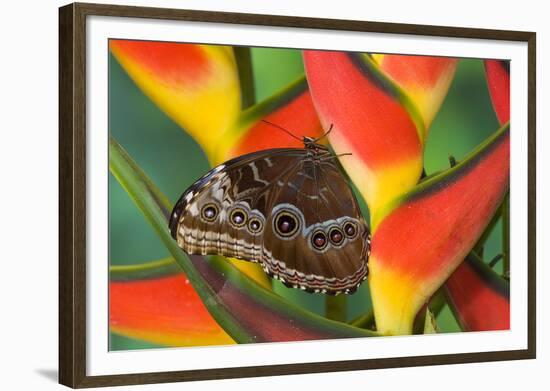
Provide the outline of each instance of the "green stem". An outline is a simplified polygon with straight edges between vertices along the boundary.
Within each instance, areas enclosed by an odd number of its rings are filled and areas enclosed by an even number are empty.
[[[509,199],[509,192],[505,197],[502,206],[502,219],[503,223],[502,226],[502,230],[503,238],[502,236],[503,244],[503,277],[509,280],[510,276],[510,232]]]
[[[351,321],[350,324],[356,327],[364,328],[365,329],[374,330],[376,329],[373,309],[371,308],[368,312],[364,314],[359,316]]]
[[[426,333],[427,327],[431,330],[432,328],[437,329],[435,324],[435,320],[443,308],[446,302],[444,288],[440,288],[432,296],[425,306],[423,306],[416,316],[413,327],[413,334],[422,334]],[[428,321],[433,323],[431,325],[427,325]]]
[[[255,93],[254,80],[250,48],[246,47],[234,46],[233,48],[236,60],[241,90],[241,109],[243,110],[255,104]]]
[[[165,258],[140,264],[120,265],[111,265],[109,268],[110,281],[128,281],[137,280],[158,278],[181,273],[181,269],[172,256]]]
[[[335,296],[325,296],[325,314],[328,319],[344,322],[346,321],[347,309],[347,297],[344,295],[339,295]]]
[[[504,199],[503,201],[496,211],[489,223],[473,248],[473,250],[479,257],[483,258],[484,246],[486,242],[493,230],[496,225],[499,221],[502,215],[502,211],[504,206]]]
[[[502,261],[503,255],[504,254],[498,254],[488,263],[489,267],[493,268],[501,259]]]

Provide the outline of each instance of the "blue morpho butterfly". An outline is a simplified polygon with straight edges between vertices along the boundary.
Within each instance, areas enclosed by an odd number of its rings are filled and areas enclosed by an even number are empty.
[[[264,150],[237,157],[215,167],[199,179],[184,192],[173,209],[169,225],[172,236],[187,254],[216,254],[259,263],[268,275],[281,281],[287,286],[311,292],[328,294],[353,293],[368,274],[367,262],[370,252],[370,233],[353,192],[336,162],[336,156],[325,146],[317,143],[333,129],[316,139],[308,137],[299,138],[277,125],[264,121],[303,141],[304,148],[280,148]]]

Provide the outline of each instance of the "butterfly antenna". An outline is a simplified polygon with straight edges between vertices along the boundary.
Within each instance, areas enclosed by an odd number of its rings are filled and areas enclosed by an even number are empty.
[[[314,140],[314,142],[317,142],[324,138],[328,136],[329,134],[333,129],[333,124],[331,124],[328,130],[329,131],[327,131],[322,135]]]
[[[324,161],[338,158],[342,156],[350,156],[354,154],[350,153],[341,153],[343,154],[333,155],[332,155],[322,158],[321,161]]]
[[[335,155],[336,157],[347,156],[351,156],[354,154],[350,153],[343,153],[341,154]]]
[[[292,137],[300,141],[302,141],[304,140],[296,136],[286,129],[278,125],[268,121],[264,119],[261,120],[261,121],[277,128],[283,131]]]

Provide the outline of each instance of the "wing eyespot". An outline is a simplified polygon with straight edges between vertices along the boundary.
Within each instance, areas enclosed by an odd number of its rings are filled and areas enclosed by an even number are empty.
[[[239,207],[233,209],[230,213],[229,217],[229,221],[231,225],[237,228],[240,228],[246,225],[248,219],[247,212],[243,209]]]
[[[321,251],[325,249],[328,245],[329,240],[327,238],[326,234],[321,230],[317,230],[312,234],[311,239],[311,244],[315,250]]]
[[[298,232],[301,227],[301,223],[300,219],[293,211],[286,209],[281,209],[275,216],[273,220],[273,225],[274,231],[278,236],[282,238],[289,239],[295,236]]]
[[[351,240],[356,238],[359,232],[357,224],[354,222],[348,221],[343,225],[342,230],[345,234],[346,237]]]
[[[201,212],[201,218],[204,220],[208,222],[214,222],[219,214],[219,208],[216,204],[212,203],[207,203],[202,207]]]
[[[257,218],[255,217],[253,217],[249,219],[248,225],[248,229],[251,233],[256,234],[257,234],[262,231],[263,227],[263,223]]]
[[[329,238],[332,245],[337,247],[341,245],[343,243],[344,239],[344,234],[339,228],[335,227],[334,227],[329,230]]]

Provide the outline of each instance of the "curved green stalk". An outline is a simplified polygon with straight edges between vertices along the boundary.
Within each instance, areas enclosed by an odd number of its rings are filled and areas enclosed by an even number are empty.
[[[123,265],[112,265],[109,269],[109,276],[111,281],[127,281],[158,278],[160,277],[177,274],[182,272],[181,269],[172,257],[168,257],[161,259],[141,264]]]

